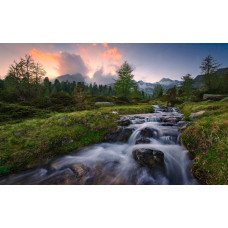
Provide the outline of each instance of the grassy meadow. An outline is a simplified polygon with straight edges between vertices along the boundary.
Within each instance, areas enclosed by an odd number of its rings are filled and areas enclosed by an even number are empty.
[[[0,175],[4,175],[14,173],[34,167],[44,163],[55,157],[71,152],[85,146],[96,143],[101,142],[105,134],[112,132],[117,128],[117,121],[120,117],[120,115],[127,114],[147,113],[153,111],[153,106],[146,104],[141,104],[137,105],[127,105],[108,107],[104,107],[93,110],[83,111],[79,111],[68,113],[52,113],[47,111],[35,109],[34,115],[27,116],[27,118],[14,118],[8,113],[3,114],[9,118],[0,115],[1,120],[0,127]],[[24,107],[20,112],[26,112],[28,107]],[[42,112],[42,115],[35,116],[37,112]],[[111,112],[116,111],[118,114]]]

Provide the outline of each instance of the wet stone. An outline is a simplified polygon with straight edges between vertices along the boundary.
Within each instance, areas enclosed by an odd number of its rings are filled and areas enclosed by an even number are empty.
[[[149,144],[151,142],[150,139],[144,138],[139,138],[141,139],[137,139],[135,144]]]
[[[79,176],[80,178],[87,174],[89,172],[89,168],[85,166],[82,164],[74,164],[70,167],[78,178]]]
[[[132,122],[128,119],[123,119],[119,121],[118,120],[118,125],[123,126],[129,126]]]
[[[165,123],[161,123],[162,126],[176,126],[174,125],[176,124],[167,122]]]
[[[139,148],[141,149],[137,149],[132,152],[133,157],[140,165],[145,166],[149,168],[163,167],[164,165],[164,153],[158,150],[156,150],[145,148]]]
[[[77,179],[75,175],[71,169],[70,168],[66,168],[53,176],[52,175],[48,178],[41,182],[40,184],[47,185],[58,185],[58,184],[62,185],[66,184],[77,184]]]
[[[177,121],[177,119],[175,118],[166,118],[165,117],[164,122],[176,123]]]
[[[187,123],[184,121],[180,121],[176,124],[180,127],[181,127],[185,125]]]
[[[158,130],[151,128],[147,127],[143,129],[142,129],[140,133],[142,136],[152,138],[157,138],[158,136]]]
[[[107,134],[104,139],[104,142],[127,142],[131,135],[134,131],[136,129],[132,128],[127,128],[119,127],[116,132],[115,132],[111,134]]]

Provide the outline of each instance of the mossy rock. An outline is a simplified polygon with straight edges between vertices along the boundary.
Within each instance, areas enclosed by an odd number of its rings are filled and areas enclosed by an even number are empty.
[[[228,102],[228,97],[224,98],[220,101],[224,102]]]
[[[203,100],[209,100],[218,101],[224,98],[227,98],[228,96],[228,95],[224,95],[212,94],[204,94],[203,96]]]
[[[101,107],[110,107],[114,106],[114,103],[112,102],[96,102],[95,105]]]

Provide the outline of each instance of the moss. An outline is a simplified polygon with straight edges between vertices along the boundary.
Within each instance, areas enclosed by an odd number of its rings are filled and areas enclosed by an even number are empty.
[[[183,143],[189,151],[190,153],[194,154],[195,159],[192,167],[192,171],[194,175],[201,183],[206,184],[228,184],[228,116],[228,105],[221,102],[215,102],[211,103],[203,102],[198,103],[187,103],[181,106],[181,112],[188,116],[192,112],[196,112],[200,110],[205,110],[204,115],[198,117],[194,120],[196,123],[188,128],[182,135],[181,139]]]
[[[61,155],[68,153],[81,147],[100,142],[108,132],[113,132],[117,127],[117,121],[121,115],[153,112],[153,106],[142,104],[142,105],[103,107],[96,110],[72,112],[73,113],[66,113],[52,114],[51,117],[43,119],[36,118],[32,119],[24,120],[19,123],[7,123],[0,127],[0,167],[9,167],[0,169],[0,174],[3,175],[18,172],[42,164],[55,157]],[[115,110],[118,114],[111,113]]]

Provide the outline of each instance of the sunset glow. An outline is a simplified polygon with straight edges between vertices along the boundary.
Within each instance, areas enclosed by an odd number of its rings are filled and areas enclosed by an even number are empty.
[[[109,78],[116,74],[118,68],[126,59],[134,68],[135,80],[142,80],[146,82],[153,82],[158,81],[164,77],[168,77],[172,79],[180,79],[184,74],[189,73],[195,76],[200,74],[199,65],[203,58],[209,54],[213,56],[226,67],[228,61],[227,44],[130,44],[98,43],[62,44],[58,44],[0,44],[0,77],[4,78],[8,71],[9,66],[13,61],[18,59],[26,54],[30,54],[37,61],[42,64],[47,73],[46,75],[51,79],[64,74],[74,74],[79,73],[88,78],[94,81],[98,73],[105,81]]]

